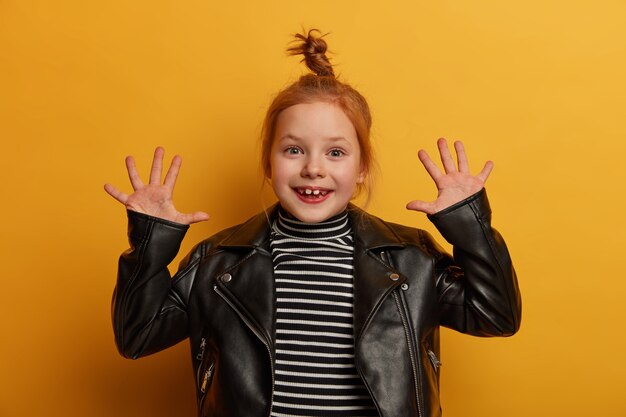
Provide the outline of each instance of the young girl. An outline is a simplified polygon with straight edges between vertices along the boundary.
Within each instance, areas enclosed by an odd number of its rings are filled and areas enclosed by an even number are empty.
[[[454,143],[458,162],[454,162],[444,138],[438,141],[443,173],[423,150],[418,156],[439,190],[435,202],[411,201],[406,208],[424,212],[455,249],[452,258],[425,231],[386,222],[353,206],[350,201],[367,184],[373,160],[369,138],[371,119],[367,103],[357,91],[337,79],[325,54],[326,42],[313,31],[297,37],[300,43],[289,52],[302,55],[313,74],[305,75],[277,95],[267,112],[263,132],[262,167],[279,200],[275,206],[198,244],[181,264],[178,273],[171,278],[167,267],[176,255],[189,224],[209,219],[207,213],[178,213],[171,198],[182,158],[175,156],[162,184],[163,148],[156,148],[148,185],[139,178],[132,156],[125,160],[134,192],[128,195],[107,184],[105,190],[128,209],[130,249],[122,254],[113,302],[113,320],[117,346],[123,356],[134,359],[167,348],[189,337],[196,381],[199,416],[224,417],[265,416],[440,416],[439,387],[439,325],[477,336],[508,336],[519,330],[521,306],[516,278],[505,243],[490,223],[490,207],[483,187],[493,165],[488,161],[478,176],[471,175],[462,143]]]

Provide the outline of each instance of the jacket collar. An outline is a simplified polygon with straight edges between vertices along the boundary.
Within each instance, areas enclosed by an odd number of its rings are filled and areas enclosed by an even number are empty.
[[[364,211],[353,204],[349,204],[348,211],[355,238],[361,248],[368,250],[391,247],[404,247],[405,243],[383,220]],[[226,248],[256,248],[269,252],[270,226],[277,215],[278,209],[278,202],[268,209],[254,216],[244,223],[235,228],[232,233],[219,243],[219,247]]]

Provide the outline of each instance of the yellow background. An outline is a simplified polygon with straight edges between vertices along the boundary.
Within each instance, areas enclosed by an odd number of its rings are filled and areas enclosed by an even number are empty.
[[[380,167],[369,211],[390,220],[433,230],[424,215],[404,210],[407,200],[433,197],[436,190],[415,156],[422,146],[434,154],[438,136],[465,140],[475,172],[486,158],[496,161],[488,186],[496,226],[509,241],[525,302],[521,333],[510,339],[478,339],[444,331],[442,389],[444,413],[447,417],[546,416],[626,416],[626,352],[624,292],[626,120],[626,2],[622,0],[578,1],[346,1],[68,1],[1,0],[0,5],[1,268],[0,313],[0,416],[194,416],[195,404],[187,343],[139,361],[122,360],[114,348],[109,308],[118,254],[126,248],[124,210],[101,189],[107,181],[129,190],[122,158],[133,153],[144,176],[156,144],[185,157],[175,199],[181,211],[206,210],[213,218],[191,229],[181,252],[199,240],[260,210],[262,192],[257,167],[257,139],[263,113],[273,94],[303,72],[303,67],[283,53],[292,33],[305,26],[332,32],[328,38],[339,74],[368,97],[375,117],[374,141]]]

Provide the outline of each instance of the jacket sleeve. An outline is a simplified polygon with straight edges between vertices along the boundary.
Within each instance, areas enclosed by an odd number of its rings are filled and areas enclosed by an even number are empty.
[[[189,226],[168,221],[136,212],[128,211],[129,226],[128,231],[130,246],[119,258],[117,283],[113,294],[112,307],[112,320],[117,348],[124,357],[135,359],[159,351],[175,344],[188,336],[188,322],[186,308],[186,295],[175,287],[176,282],[184,279],[197,264],[199,257],[198,250],[194,251],[183,260],[175,277],[171,278],[167,266],[176,256],[183,238]]]
[[[485,189],[464,200],[429,217],[445,239],[453,245],[453,258],[439,250],[436,263],[437,285],[440,309],[440,324],[462,332],[479,336],[510,336],[518,331],[521,318],[521,299],[516,276],[507,247],[502,237],[491,225],[491,212]]]

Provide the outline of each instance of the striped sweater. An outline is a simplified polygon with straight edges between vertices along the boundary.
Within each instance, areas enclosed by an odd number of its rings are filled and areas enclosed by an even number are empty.
[[[271,241],[276,291],[275,378],[271,415],[275,417],[306,416],[336,416],[349,417],[378,415],[370,396],[356,370],[354,358],[353,309],[353,265],[354,245],[347,213],[342,213],[321,223],[304,223],[290,218],[283,211],[272,226]]]

